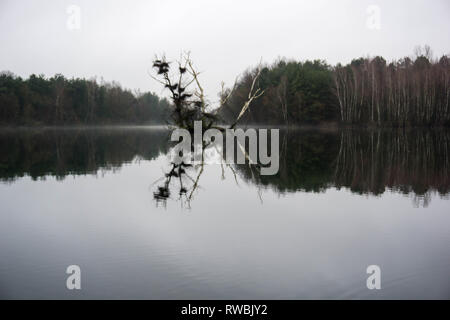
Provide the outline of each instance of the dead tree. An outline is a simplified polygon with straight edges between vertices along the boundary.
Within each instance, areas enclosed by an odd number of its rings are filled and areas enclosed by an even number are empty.
[[[216,112],[225,104],[232,94],[236,85],[225,94],[224,91],[224,84],[222,84],[222,93],[219,107],[209,111],[210,107],[199,79],[200,72],[196,70],[189,54],[185,54],[177,64],[175,74],[172,74],[171,62],[168,62],[165,57],[155,59],[153,63],[153,67],[156,71],[156,76],[151,77],[162,84],[170,93],[170,97],[173,103],[172,119],[175,125],[193,132],[194,126],[194,121],[202,121],[202,129],[206,130],[213,127],[221,130],[224,129],[217,126],[219,119]],[[256,85],[261,72],[261,68],[259,68],[253,80],[248,96],[238,116],[231,126],[233,129],[242,117],[249,109],[252,102],[264,94],[264,90],[262,90]]]

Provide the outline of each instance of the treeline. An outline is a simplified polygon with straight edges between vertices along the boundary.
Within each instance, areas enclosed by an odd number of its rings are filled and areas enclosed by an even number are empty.
[[[334,71],[334,78],[336,94],[339,101],[341,121],[349,123],[375,123],[379,125],[387,124],[397,126],[420,125],[427,126],[448,124],[450,120],[450,57],[444,56],[438,61],[434,61],[425,55],[420,55],[413,62],[409,57],[388,64],[382,57],[376,57],[372,59],[362,58],[354,60],[347,66],[337,65]]]
[[[263,65],[246,71],[233,88],[222,92],[221,100],[226,102],[214,114],[204,113],[209,117],[219,118],[225,123],[233,124],[238,118],[252,91],[255,78],[257,90],[263,90],[264,94],[252,100],[251,105],[239,121],[240,124],[291,125],[329,123],[339,123],[355,125],[397,126],[450,126],[450,56],[443,56],[439,59],[434,59],[430,47],[416,49],[415,58],[408,57],[388,63],[381,57],[353,59],[349,64],[332,66],[321,60],[303,62],[281,59],[270,65]],[[176,100],[168,101],[150,93],[134,93],[115,83],[106,83],[77,78],[68,79],[59,74],[51,78],[32,75],[26,80],[7,72],[0,74],[0,125],[54,125],[77,124],[132,124],[165,123],[173,120],[173,111],[180,109],[177,101],[190,95],[174,92]],[[189,100],[190,104],[202,109],[206,102]],[[192,116],[193,111],[188,109],[187,116]]]
[[[322,122],[338,122],[348,124],[388,126],[435,126],[450,125],[450,56],[443,56],[439,59],[434,59],[430,48],[426,46],[422,49],[417,47],[414,59],[408,57],[389,63],[383,58],[379,56],[372,58],[359,58],[346,65],[339,64],[333,67],[322,61],[307,61],[303,62],[280,60],[271,65],[263,65],[258,84],[265,92],[263,96],[253,102],[249,112],[244,116],[243,123],[278,124],[294,125],[299,124],[316,124]],[[219,111],[219,115],[227,122],[233,121],[239,113],[246,98],[253,79],[261,66],[247,71],[239,80],[226,104]],[[223,94],[230,94],[230,89]]]
[[[31,75],[28,79],[23,79],[9,72],[1,72],[0,77],[0,124],[7,125],[54,125],[77,124],[125,124],[164,123],[168,119],[170,104],[166,99],[161,99],[153,93],[133,93],[129,90],[123,88],[117,83],[99,83],[95,80],[89,80],[77,78],[68,79],[61,75],[56,75],[50,78],[42,76]]]
[[[325,62],[320,60],[300,62],[281,59],[271,65],[263,65],[258,81],[259,88],[265,91],[263,95],[252,103],[248,113],[242,119],[241,123],[284,124],[293,125],[303,123],[314,123],[336,119],[338,115],[337,100],[332,90],[333,82],[333,74],[332,67]],[[245,72],[236,84],[231,96],[219,111],[219,115],[225,122],[229,122],[237,118],[246,100],[254,78],[259,69],[255,68]],[[231,89],[223,93],[228,96]]]

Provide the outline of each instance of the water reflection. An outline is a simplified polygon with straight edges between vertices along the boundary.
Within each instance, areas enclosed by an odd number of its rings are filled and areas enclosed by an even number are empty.
[[[156,128],[119,128],[93,129],[57,129],[7,130],[0,132],[0,180],[5,181],[11,181],[24,176],[29,176],[35,179],[41,179],[47,176],[54,176],[58,179],[63,179],[68,175],[78,175],[95,174],[100,170],[119,170],[124,163],[128,163],[137,158],[150,160],[167,151],[168,147],[169,131]]]
[[[173,152],[168,154],[170,164],[170,170],[162,177],[152,184],[157,185],[156,190],[153,194],[155,200],[157,204],[166,207],[168,199],[175,199],[181,202],[182,206],[189,208],[191,207],[191,202],[195,193],[199,188],[201,179],[206,167],[212,164],[220,164],[222,170],[220,179],[225,180],[225,172],[228,168],[233,175],[237,184],[236,172],[232,165],[226,163],[219,150],[210,144],[203,144],[202,150],[199,154],[199,161],[194,164],[184,162],[178,163],[170,162],[173,157]],[[174,151],[174,147],[171,151]]]
[[[450,233],[449,201],[433,196],[429,207],[412,209],[410,197],[415,196],[418,203],[426,205],[431,193],[449,194],[449,133],[441,131],[343,131],[293,130],[280,132],[280,170],[276,176],[260,176],[256,166],[216,164],[175,165],[171,163],[170,131],[150,128],[107,129],[13,130],[0,132],[0,220],[0,298],[173,299],[220,299],[417,298],[449,298],[448,282]],[[80,294],[66,290],[66,267],[72,264],[80,265],[84,277]],[[382,290],[375,292],[366,288],[366,267],[373,264],[382,267]]]
[[[195,183],[195,181],[190,175],[186,173],[186,169],[192,167],[192,165],[183,162],[179,164],[172,163],[172,167],[170,171],[164,176],[164,183],[157,187],[157,191],[154,192],[154,197],[157,203],[161,203],[165,204],[169,198],[171,194],[171,184],[173,179],[178,180],[179,184],[178,190],[179,199],[182,200],[184,196],[186,201],[188,190],[184,181],[185,176]],[[191,195],[195,189],[196,183],[192,188]]]
[[[449,192],[450,182],[450,132],[442,130],[380,130],[374,131],[360,130],[324,131],[299,129],[280,131],[280,168],[278,174],[271,176],[259,175],[256,167],[251,165],[226,166],[248,182],[266,188],[270,188],[281,194],[299,191],[320,192],[332,187],[350,189],[353,193],[379,195],[388,190],[406,194],[413,194],[416,205],[427,205],[434,191],[445,197]],[[51,175],[63,180],[68,175],[96,174],[106,170],[119,170],[122,165],[137,159],[151,160],[170,151],[169,130],[151,128],[117,128],[113,129],[74,129],[8,130],[0,133],[0,181],[11,182],[26,175],[39,180]],[[157,204],[163,204],[169,199],[181,200],[190,202],[199,185],[204,165],[191,166],[187,164],[175,165],[168,158],[166,172],[154,185],[153,194]]]
[[[275,176],[263,176],[257,175],[247,166],[239,166],[239,170],[246,179],[255,183],[270,187],[281,193],[300,191],[319,192],[331,187],[342,188],[348,188],[354,193],[376,195],[384,193],[387,189],[405,194],[413,193],[415,203],[427,206],[431,193],[437,192],[442,196],[449,194],[450,182],[450,132],[442,130],[380,130],[376,131],[354,130],[346,130],[338,132],[325,132],[292,130],[284,133],[280,157],[280,172]]]

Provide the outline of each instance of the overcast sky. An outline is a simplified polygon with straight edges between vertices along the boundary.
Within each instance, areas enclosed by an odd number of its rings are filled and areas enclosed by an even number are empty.
[[[215,101],[222,79],[231,86],[235,77],[250,66],[256,65],[261,58],[264,62],[271,62],[278,57],[300,59],[325,59],[330,63],[347,62],[356,57],[370,55],[381,55],[390,60],[413,54],[414,46],[429,44],[436,55],[450,53],[450,0],[406,1],[367,1],[363,0],[347,1],[286,1],[282,0],[238,1],[188,1],[88,0],[84,1],[14,0],[0,0],[0,70],[9,70],[21,76],[27,76],[32,73],[50,75],[61,73],[68,77],[102,77],[108,81],[115,80],[128,88],[161,93],[160,86],[147,75],[154,55],[164,53],[169,58],[177,59],[182,51],[189,50],[195,63],[203,73],[202,80],[211,100]],[[78,24],[76,7],[80,9],[80,24]]]

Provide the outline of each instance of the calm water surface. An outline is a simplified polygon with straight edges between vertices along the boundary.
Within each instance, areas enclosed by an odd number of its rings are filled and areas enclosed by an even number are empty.
[[[280,172],[275,176],[259,176],[256,168],[247,165],[231,166],[215,164],[187,168],[180,181],[179,176],[165,176],[173,169],[168,153],[170,132],[159,128],[106,128],[100,129],[64,129],[3,130],[0,134],[0,298],[45,298],[246,299],[313,299],[450,298],[450,133],[446,131],[401,130],[325,132],[321,131],[291,130],[280,134]],[[73,264],[80,265],[82,274],[82,291],[66,290],[66,267]],[[367,290],[366,267],[373,264],[381,266],[382,290]]]

